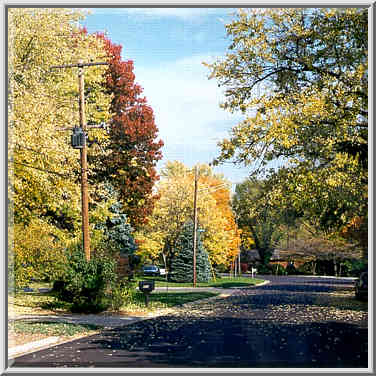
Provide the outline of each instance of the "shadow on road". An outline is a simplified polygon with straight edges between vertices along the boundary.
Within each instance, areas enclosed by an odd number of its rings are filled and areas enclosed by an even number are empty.
[[[350,292],[349,282],[331,281],[320,279],[310,280],[294,277],[270,277],[270,284],[254,288],[239,290],[237,294],[224,298],[218,298],[214,304],[201,304],[183,309],[177,313],[137,322],[127,326],[103,331],[99,334],[84,338],[20,357],[16,358],[12,367],[65,367],[150,368],[195,367],[220,368],[368,368],[368,354],[367,303],[360,303],[351,298],[341,296],[342,292]]]
[[[241,367],[245,368],[262,367],[266,368],[313,367],[345,368],[350,367],[367,367],[367,329],[344,323],[333,322],[298,324],[285,324],[278,322],[233,318],[222,318],[200,319],[193,317],[184,320],[180,317],[166,316],[129,325],[126,327],[105,331],[100,334],[57,346],[52,349],[40,351],[37,358],[31,354],[17,358],[13,367],[159,367]]]

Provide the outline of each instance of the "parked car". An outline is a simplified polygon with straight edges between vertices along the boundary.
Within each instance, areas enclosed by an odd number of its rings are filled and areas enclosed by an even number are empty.
[[[166,269],[162,268],[159,268],[159,271],[161,276],[165,276],[166,274]]]
[[[148,265],[143,267],[143,275],[148,276],[158,276],[160,275],[160,271],[158,267],[154,265]]]
[[[368,272],[362,272],[358,280],[356,280],[355,285],[355,295],[356,299],[361,300],[367,300],[368,296]]]

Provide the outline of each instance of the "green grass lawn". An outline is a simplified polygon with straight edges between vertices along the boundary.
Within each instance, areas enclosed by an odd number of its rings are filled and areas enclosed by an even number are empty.
[[[28,311],[38,308],[40,308],[54,301],[54,298],[51,293],[42,293],[38,291],[38,288],[50,288],[52,284],[45,283],[33,282],[28,286],[34,290],[31,292],[25,292],[21,289],[17,290],[17,293],[12,293],[8,295],[8,303],[13,306],[13,309],[20,314],[25,313],[32,313]]]
[[[132,299],[128,301],[121,307],[121,311],[128,312],[152,311],[155,309],[171,307],[217,295],[216,293],[205,291],[185,291],[168,290],[168,287],[182,287],[193,288],[192,283],[181,283],[167,282],[164,277],[148,277],[140,276],[136,278],[135,286],[138,286],[138,281],[152,279],[156,281],[156,287],[164,287],[167,291],[155,291],[150,295],[148,308],[145,307],[145,298],[144,294],[138,291],[134,292]],[[51,293],[39,293],[38,288],[52,287],[48,284],[37,283],[33,283],[29,286],[35,290],[32,292],[24,292],[21,290],[15,295],[9,295],[9,302],[12,306],[15,313],[22,314],[31,314],[36,313],[41,310],[52,310],[56,312],[69,312],[70,304],[56,301]],[[206,287],[229,288],[253,286],[262,282],[264,280],[245,277],[229,278],[231,277],[223,277],[208,283],[197,283],[197,287]]]
[[[199,287],[208,287],[227,288],[242,287],[251,286],[264,282],[260,279],[251,278],[247,277],[238,277],[234,278],[226,277],[216,278],[216,281],[212,281],[207,283],[197,283],[196,286]],[[136,276],[136,281],[149,280],[155,280],[155,287],[191,287],[194,285],[191,283],[185,283],[167,282],[165,278],[161,276],[154,277],[144,276]]]
[[[167,308],[202,299],[218,295],[217,293],[203,291],[191,292],[171,291],[155,291],[150,295],[148,307],[145,307],[145,298],[144,294],[138,291],[134,292],[132,299],[128,301],[121,307],[121,311],[125,312],[130,311],[134,312],[153,311],[154,309]],[[52,287],[48,284],[36,283],[31,283],[29,287],[33,288],[34,292],[25,292],[20,290],[14,295],[9,295],[9,304],[13,306],[12,310],[19,314],[36,314],[40,309],[51,310],[58,312],[69,312],[70,303],[61,302],[56,300],[51,292],[40,293],[37,289],[43,287]],[[162,280],[161,286],[167,286]],[[38,327],[33,324],[31,327]],[[48,327],[53,329],[53,326]]]
[[[149,296],[148,308],[169,308],[174,306],[178,306],[186,303],[212,297],[218,295],[218,293],[208,292],[206,291],[192,292],[171,291],[167,292],[153,291]],[[142,292],[137,292],[134,297],[133,302],[128,302],[130,303],[124,305],[122,309],[141,308],[145,308],[145,296]]]

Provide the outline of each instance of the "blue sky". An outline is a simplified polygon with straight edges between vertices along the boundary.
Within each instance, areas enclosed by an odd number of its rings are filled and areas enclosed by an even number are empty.
[[[222,8],[91,8],[91,13],[83,22],[89,32],[105,31],[112,41],[123,46],[122,53],[123,60],[133,60],[136,82],[144,88],[144,94],[154,111],[160,137],[165,143],[163,150],[164,157],[158,167],[162,166],[168,160],[178,160],[189,166],[199,163],[207,163],[217,156],[219,150],[215,143],[228,135],[228,131],[241,120],[241,116],[228,113],[218,107],[224,96],[222,96],[223,89],[218,87],[215,80],[208,80],[209,70],[202,65],[203,61],[210,62],[225,54],[230,41],[227,37],[224,25],[232,19],[235,9]],[[240,182],[248,175],[248,169],[228,164],[214,168],[233,183]]]

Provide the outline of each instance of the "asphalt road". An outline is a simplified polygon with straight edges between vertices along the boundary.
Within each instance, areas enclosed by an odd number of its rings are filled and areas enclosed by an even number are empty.
[[[257,276],[271,280],[270,284],[258,287],[238,290],[229,297],[206,303],[198,303],[188,308],[180,308],[171,314],[139,322],[122,328],[118,328],[16,358],[12,367],[78,367],[167,368],[171,367],[242,368],[366,368],[368,359],[367,303],[356,301],[353,297],[353,281],[342,279],[328,279],[324,278]]]

